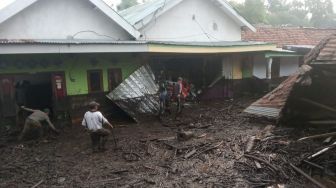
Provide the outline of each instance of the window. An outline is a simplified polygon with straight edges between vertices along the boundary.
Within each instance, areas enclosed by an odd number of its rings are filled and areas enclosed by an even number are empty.
[[[108,74],[109,90],[111,91],[117,87],[122,81],[122,73],[121,69],[109,69]]]
[[[98,92],[103,91],[103,86],[102,71],[100,70],[91,70],[89,71],[88,72],[88,86],[89,92]]]

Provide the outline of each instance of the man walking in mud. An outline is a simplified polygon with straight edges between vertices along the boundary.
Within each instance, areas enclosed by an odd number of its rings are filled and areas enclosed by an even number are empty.
[[[111,125],[105,117],[104,117],[100,111],[98,111],[99,107],[99,103],[93,101],[89,103],[89,111],[86,112],[83,119],[82,124],[84,126],[89,130],[92,143],[92,148],[93,152],[104,151],[106,150],[105,145],[107,141],[108,137],[111,133],[109,130],[104,128],[103,125],[107,125],[113,128],[112,123]]]
[[[54,126],[51,122],[48,115],[49,115],[50,111],[49,109],[45,109],[44,111],[36,110],[27,108],[23,106],[20,108],[28,112],[29,112],[33,113],[26,118],[23,130],[19,137],[20,142],[21,141],[27,133],[29,131],[32,129],[38,129],[39,133],[39,138],[41,138],[42,137],[43,129],[41,122],[45,121],[46,122],[47,122],[50,127],[57,133],[59,133],[59,132]]]

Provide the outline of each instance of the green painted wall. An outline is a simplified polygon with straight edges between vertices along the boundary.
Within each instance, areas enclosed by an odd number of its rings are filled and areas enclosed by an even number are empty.
[[[103,70],[103,75],[104,91],[108,91],[108,69],[113,68],[122,68],[123,79],[127,78],[132,73],[140,66],[141,58],[135,55],[125,54],[67,54],[63,55],[55,54],[45,54],[41,55],[12,55],[0,56],[0,74],[33,74],[45,72],[55,72],[59,71],[65,73],[67,92],[68,95],[75,95],[88,94],[87,70]]]

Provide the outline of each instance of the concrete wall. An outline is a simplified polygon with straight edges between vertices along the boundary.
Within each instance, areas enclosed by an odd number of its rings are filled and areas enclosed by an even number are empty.
[[[241,40],[241,27],[237,24],[219,8],[214,5],[211,1],[205,0],[184,0],[183,2],[166,12],[141,30],[143,35],[142,39],[166,41],[237,41]]]
[[[0,25],[0,39],[65,39],[69,36],[72,36],[77,33],[83,31],[93,31],[101,35],[107,35],[105,36],[99,36],[92,32],[87,32],[79,34],[74,38],[79,39],[116,39],[127,40],[131,38],[129,34],[87,0],[40,0]]]
[[[123,79],[127,78],[132,73],[140,66],[139,58],[126,55],[105,55],[101,54],[97,55],[74,55],[70,56],[64,55],[50,55],[23,55],[15,56],[13,55],[1,56],[0,75],[13,74],[19,75],[22,74],[33,74],[45,72],[64,72],[66,79],[67,94],[71,96],[77,95],[88,94],[87,70],[103,70],[103,77],[104,91],[108,92],[108,69],[113,68],[121,68],[122,70]]]
[[[283,57],[281,58],[280,59],[280,77],[288,76],[294,73],[298,70],[299,64],[299,58],[297,57]]]
[[[265,79],[266,77],[267,68],[266,70],[267,63],[267,59],[264,56],[264,54],[258,54],[253,57],[253,76],[258,77],[256,78]]]
[[[280,77],[285,77],[290,75],[294,73],[298,70],[299,64],[299,58],[297,57],[281,57],[280,60]],[[257,54],[259,55],[255,55],[253,59],[253,76],[255,76],[261,79],[266,79],[266,72],[267,60],[264,56],[264,54]]]

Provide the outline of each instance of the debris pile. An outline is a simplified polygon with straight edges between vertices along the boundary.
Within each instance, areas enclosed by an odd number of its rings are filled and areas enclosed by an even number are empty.
[[[294,132],[294,130],[288,130],[281,128],[273,128],[272,134],[269,130],[270,126],[267,126],[261,134],[254,136],[247,142],[247,146],[245,151],[244,158],[236,162],[236,167],[250,183],[250,185],[255,187],[262,186],[270,186],[278,184],[286,184],[291,182],[291,184],[300,187],[303,185],[307,185],[307,181],[311,182],[311,185],[318,187],[336,187],[336,154],[334,150],[336,143],[332,143],[334,133],[324,134],[315,136],[305,137],[297,140],[297,138],[301,132]],[[330,137],[326,140],[311,140],[314,139],[322,138],[324,137]]]
[[[0,143],[0,153],[0,187],[133,187],[262,187],[283,184],[293,187],[303,187],[307,185],[312,185],[311,181],[295,170],[291,165],[295,166],[326,186],[332,185],[335,169],[335,155],[334,148],[335,137],[328,139],[322,138],[306,139],[299,142],[299,138],[324,133],[317,129],[301,129],[267,126],[275,123],[266,119],[254,118],[242,113],[243,109],[255,99],[241,98],[241,99],[186,105],[181,115],[177,119],[171,114],[159,121],[144,122],[139,124],[121,125],[114,122],[117,141],[117,147],[115,147],[113,138],[109,142],[109,150],[104,153],[92,154],[89,136],[80,127],[66,128],[59,138],[48,138],[48,141],[29,141],[22,143],[12,142]],[[308,157],[331,145],[329,150],[313,159]]]

